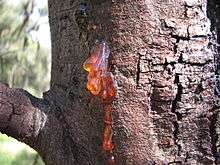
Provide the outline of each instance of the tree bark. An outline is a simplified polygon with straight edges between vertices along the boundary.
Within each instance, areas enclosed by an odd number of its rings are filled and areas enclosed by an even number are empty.
[[[35,147],[35,141],[37,141],[37,138],[40,132],[43,128],[46,121],[46,116],[44,111],[48,109],[46,102],[44,100],[38,99],[34,97],[25,91],[21,89],[12,89],[10,88],[5,84],[0,83],[0,131],[19,140],[23,142],[24,142],[32,147]]]
[[[51,89],[45,93],[43,100],[34,99],[37,103],[32,102],[32,96],[27,96],[16,90],[1,85],[0,120],[3,124],[0,131],[21,139],[39,152],[47,165],[97,165],[104,164],[104,157],[101,147],[103,128],[103,107],[100,100],[90,95],[86,88],[86,73],[82,70],[82,65],[97,39],[107,41],[111,49],[110,68],[116,80],[118,93],[113,105],[114,111],[114,135],[113,140],[116,147],[114,151],[117,165],[185,164],[220,164],[219,141],[220,118],[219,113],[219,59],[217,39],[219,32],[219,9],[217,0],[199,0],[166,0],[162,1],[154,0],[149,1],[139,0],[93,0],[89,1],[71,0],[60,1],[56,0],[49,0],[49,15],[52,44],[52,58]],[[12,107],[16,102],[27,108],[18,108],[22,115],[13,119],[14,111]],[[7,91],[15,91],[10,95],[6,95]],[[17,124],[22,119],[22,124]]]

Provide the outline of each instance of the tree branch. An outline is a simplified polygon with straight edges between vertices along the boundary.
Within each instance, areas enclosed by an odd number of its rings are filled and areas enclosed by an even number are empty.
[[[49,108],[48,104],[45,100],[36,98],[24,90],[22,89],[15,89],[11,88],[4,84],[0,83],[0,132],[6,134],[15,138],[31,146],[33,146],[36,141],[39,134],[45,124],[47,119],[46,112]]]

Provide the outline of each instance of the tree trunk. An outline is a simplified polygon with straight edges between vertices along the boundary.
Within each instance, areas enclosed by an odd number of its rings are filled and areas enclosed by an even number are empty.
[[[117,83],[117,97],[113,103],[114,131],[113,140],[115,144],[114,152],[117,165],[186,164],[220,164],[219,137],[220,120],[218,99],[219,94],[219,61],[217,37],[220,32],[218,0],[171,0],[153,0],[149,1],[139,0],[93,0],[89,1],[71,0],[60,1],[56,0],[49,0],[49,14],[52,42],[52,58],[51,89],[44,94],[44,100],[39,100],[21,91],[11,89],[2,84],[0,90],[0,106],[1,132],[6,133],[27,143],[39,152],[47,165],[104,165],[104,155],[102,150],[103,118],[104,113],[102,104],[98,98],[92,96],[86,89],[86,73],[82,67],[84,61],[89,57],[89,53],[97,40],[104,40],[109,44],[111,52],[109,61],[111,70]],[[22,96],[19,102],[15,96]],[[15,122],[21,120],[21,124]],[[17,111],[22,113],[17,115]]]

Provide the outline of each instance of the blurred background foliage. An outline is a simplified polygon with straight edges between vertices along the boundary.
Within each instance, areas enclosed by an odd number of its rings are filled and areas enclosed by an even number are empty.
[[[0,164],[3,165],[44,165],[43,161],[42,160],[38,154],[32,149],[23,143],[19,143],[17,140],[10,138],[6,135],[1,135],[0,138]]]
[[[39,8],[34,0],[7,0],[9,1],[0,0],[0,81],[9,84],[10,87],[24,88],[32,94],[41,98],[43,90],[44,92],[49,88],[50,72],[50,53],[48,44],[45,46],[40,43],[36,36],[37,33],[42,23],[40,18],[47,17],[47,8],[46,3],[43,7]],[[14,139],[10,138],[5,135],[0,135],[0,165],[42,165],[44,164],[38,154],[34,150],[22,143],[21,143]],[[44,22],[44,24],[48,24],[48,22]]]
[[[8,83],[11,87],[16,87],[23,88],[27,89],[30,93],[40,96],[43,91],[47,90],[49,82],[49,68],[48,66],[49,60],[48,56],[49,52],[45,48],[41,47],[39,42],[34,40],[32,36],[33,32],[38,30],[40,25],[37,21],[32,22],[31,18],[31,14],[33,14],[34,8],[34,1],[22,1],[15,6],[10,3],[6,1],[0,1],[0,67],[0,81]],[[46,8],[41,9],[39,13],[46,14]]]

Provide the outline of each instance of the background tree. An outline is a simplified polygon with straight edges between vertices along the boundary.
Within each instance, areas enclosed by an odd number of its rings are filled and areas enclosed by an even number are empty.
[[[0,88],[1,98],[0,119],[2,132],[19,139],[30,145],[38,151],[48,165],[72,164],[91,165],[103,164],[103,155],[101,150],[102,132],[103,127],[102,122],[103,111],[99,100],[93,97],[85,90],[86,76],[82,66],[96,40],[104,39],[109,43],[111,51],[111,69],[117,82],[118,95],[114,103],[114,140],[116,147],[115,152],[117,164],[129,165],[158,164],[219,164],[219,124],[218,85],[219,60],[217,38],[219,30],[218,14],[219,6],[218,1],[195,0],[139,1],[128,0],[124,1],[115,0],[89,1],[69,1],[49,0],[49,13],[52,42],[52,58],[51,87],[49,91],[45,93],[43,99],[37,99],[22,90],[12,89],[2,84]]]

